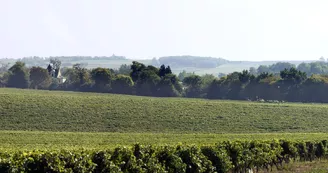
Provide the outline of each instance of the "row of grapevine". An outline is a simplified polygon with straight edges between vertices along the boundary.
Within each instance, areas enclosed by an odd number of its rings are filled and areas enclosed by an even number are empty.
[[[280,167],[291,160],[300,161],[309,161],[327,158],[327,154],[328,148],[326,140],[322,141],[301,141],[279,140],[271,141],[228,141],[219,143],[214,146],[196,146],[192,145],[162,146],[144,146],[137,144],[130,148],[124,147],[118,147],[112,150],[96,151],[83,150],[75,151],[38,151],[24,152],[20,151],[14,152],[2,152],[0,155],[0,172],[47,172],[51,173],[62,172],[75,172],[79,173],[90,172],[98,173],[113,172],[132,172],[136,173],[143,172],[151,173],[156,172],[198,173],[203,172],[217,172],[221,173],[228,172],[245,172],[249,169],[257,170],[261,169],[265,169],[269,170],[273,167]]]

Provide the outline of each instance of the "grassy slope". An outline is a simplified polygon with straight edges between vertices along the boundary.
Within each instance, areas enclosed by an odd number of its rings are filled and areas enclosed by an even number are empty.
[[[9,89],[0,89],[0,130],[31,130],[54,131],[104,132],[163,133],[254,133],[261,132],[265,133],[270,132],[326,132],[328,128],[326,124],[328,120],[328,105],[324,104],[274,104],[256,103],[236,101],[214,101],[195,99],[173,98],[157,98],[128,96],[105,94],[42,91]]]
[[[190,145],[194,144],[201,145],[213,145],[220,141],[235,140],[263,140],[284,139],[307,140],[320,140],[328,138],[328,133],[286,133],[242,134],[167,134],[161,133],[157,134],[151,133],[112,133],[104,132],[106,133],[74,132],[46,132],[34,131],[30,132],[24,131],[0,131],[0,151],[6,150],[20,150],[43,149],[50,149],[54,150],[61,149],[78,149],[82,148],[93,149],[103,149],[115,147],[119,145],[124,145],[129,147],[136,143],[162,145],[175,145],[179,143]]]

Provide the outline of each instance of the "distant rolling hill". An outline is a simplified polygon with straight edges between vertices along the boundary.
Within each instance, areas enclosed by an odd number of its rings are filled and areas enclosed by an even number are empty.
[[[87,68],[91,68],[102,67],[107,68],[118,69],[121,65],[126,64],[130,64],[134,61],[136,61],[149,65],[159,66],[163,64],[170,65],[173,72],[177,74],[184,70],[188,72],[194,72],[199,75],[206,74],[211,74],[218,75],[219,73],[223,73],[227,74],[236,71],[241,71],[247,69],[251,67],[257,67],[261,65],[270,65],[279,62],[289,62],[293,64],[297,65],[303,62],[314,62],[312,61],[231,61],[221,58],[208,57],[192,56],[187,55],[185,56],[170,56],[151,59],[145,59],[141,60],[133,59],[128,59],[123,56],[117,56],[113,55],[109,57],[74,56],[64,56],[52,57],[55,58],[59,58],[62,62],[62,67],[72,67],[72,65],[77,63],[84,64]],[[25,62],[27,66],[37,66],[46,67],[49,62],[49,57],[44,59],[39,57],[29,57],[31,58],[13,59],[0,59],[0,63],[12,65],[15,61],[19,60]]]

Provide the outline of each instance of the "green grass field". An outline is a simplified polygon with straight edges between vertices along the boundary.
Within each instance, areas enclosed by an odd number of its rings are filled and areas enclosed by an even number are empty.
[[[0,153],[16,153],[23,150],[30,154],[32,150],[40,150],[56,152],[56,150],[69,150],[73,152],[81,152],[81,150],[106,150],[121,146],[131,147],[136,143],[157,145],[175,145],[179,144],[200,146],[205,145],[212,146],[221,141],[268,140],[286,139],[290,140],[313,141],[328,139],[326,123],[328,119],[328,104],[274,103],[262,103],[242,101],[214,100],[175,98],[156,98],[107,94],[49,91],[11,89],[1,88],[0,93]],[[327,160],[316,160],[312,162],[294,162],[287,164],[281,169],[273,169],[273,172],[326,172]]]
[[[104,94],[69,92],[43,91],[31,90],[6,89],[0,89],[0,130],[20,130],[86,132],[108,132],[141,133],[243,133],[299,132],[304,132],[308,133],[319,132],[328,132],[328,127],[326,123],[328,120],[328,104],[306,104],[284,103],[280,104],[268,103],[261,103],[242,101],[230,101],[220,100],[216,101],[197,99],[175,98],[158,98]]]
[[[68,149],[72,150],[79,149],[106,149],[124,145],[125,146],[130,147],[137,143],[148,145],[146,144],[159,145],[175,145],[179,144],[192,145],[214,145],[220,141],[253,140],[272,140],[276,139],[307,140],[311,141],[316,140],[328,139],[328,134],[324,133],[274,133],[252,134],[193,134],[143,133],[120,133],[100,132],[96,133],[84,132],[53,132],[31,131],[0,131],[0,151],[23,150],[39,149],[42,150],[53,150]]]
[[[219,141],[230,140],[242,140],[259,139],[263,140],[282,139],[313,140],[328,139],[327,113],[328,109],[328,104],[308,104],[286,103],[276,104],[241,101],[212,100],[177,98],[156,98],[107,94],[87,93],[9,89],[3,88],[0,91],[0,149],[6,150],[15,149],[13,150],[45,149],[103,148],[114,147],[118,145],[131,145],[135,143],[163,145],[180,143],[187,144],[214,144]]]

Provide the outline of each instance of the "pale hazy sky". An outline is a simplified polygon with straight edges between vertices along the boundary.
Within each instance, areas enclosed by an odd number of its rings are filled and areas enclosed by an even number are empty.
[[[25,56],[35,56],[83,55],[100,56],[105,55],[109,56],[113,54],[125,56],[129,58],[148,58],[172,55],[189,55],[221,57],[231,60],[303,60],[318,59],[322,56],[328,59],[328,0],[322,0],[190,0],[0,0],[0,58],[7,57],[19,58]]]

